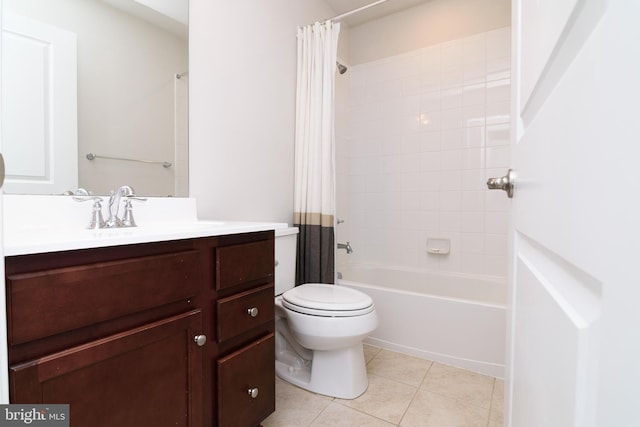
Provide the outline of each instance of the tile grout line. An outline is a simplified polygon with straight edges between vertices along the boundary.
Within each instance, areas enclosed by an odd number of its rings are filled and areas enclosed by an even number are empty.
[[[496,386],[496,379],[494,376],[493,380],[491,394],[490,393],[489,409],[488,413],[486,426],[489,427],[491,420],[491,414],[493,407],[493,398]]]
[[[403,413],[397,426],[401,426],[402,422],[408,411],[415,399],[422,385],[426,379],[434,364],[432,360],[427,371],[421,381],[415,389],[414,393],[407,407]]]
[[[429,361],[428,367],[420,382],[415,386],[398,379],[392,377],[382,376],[369,372],[369,367],[378,357],[382,357],[381,352],[385,349],[370,346],[377,350],[371,359],[366,363],[368,376],[375,376],[413,388],[413,393],[399,419],[397,423],[367,412],[365,410],[356,408],[342,403],[340,399],[330,398],[326,406],[305,425],[308,427],[312,426],[316,421],[321,421],[332,403],[337,404],[344,408],[351,410],[380,421],[397,427],[401,426],[412,404],[416,401],[418,394],[437,362],[433,361]],[[488,427],[491,425],[491,415],[495,405],[493,400],[498,384],[498,379],[495,377],[491,377],[490,390],[488,405],[484,407],[478,404],[474,404],[446,395],[434,390],[424,390],[447,399],[461,403],[467,406],[479,408],[487,410],[486,423],[479,424]],[[476,420],[481,422],[481,418]],[[403,354],[401,351],[396,353]],[[363,394],[367,392],[367,389]]]
[[[310,422],[307,426],[307,427],[312,426],[315,421],[319,419],[322,414],[331,406],[331,404],[335,402],[337,400],[333,397],[329,400],[329,404],[324,407]],[[314,393],[315,394],[319,395],[320,394]]]
[[[382,421],[386,423],[392,424],[390,421],[387,420],[359,409],[358,408],[354,408],[347,405],[345,405],[339,402],[334,402],[337,404],[342,406],[347,409],[355,411],[362,414],[376,419]],[[401,424],[394,424],[392,425],[396,426],[398,426]]]

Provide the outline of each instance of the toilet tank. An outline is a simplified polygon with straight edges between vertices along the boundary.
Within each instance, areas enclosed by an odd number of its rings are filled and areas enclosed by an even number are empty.
[[[275,254],[275,295],[278,295],[295,286],[296,260],[298,229],[296,226],[291,228],[279,229],[275,230],[275,246],[274,250]]]

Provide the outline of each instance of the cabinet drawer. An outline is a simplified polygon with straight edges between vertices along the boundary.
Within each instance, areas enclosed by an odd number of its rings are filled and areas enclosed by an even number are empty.
[[[264,278],[268,280],[273,278],[274,270],[274,244],[273,240],[266,240],[256,242],[243,244],[220,247],[216,249],[217,276],[216,285],[216,289],[223,289]]]
[[[217,327],[218,325],[217,337],[219,341],[223,341],[247,331],[259,325],[274,319],[274,289],[272,285],[267,285],[262,287],[234,295],[217,301]]]
[[[14,345],[102,322],[185,299],[197,294],[199,289],[201,265],[197,250],[183,252],[54,269],[30,273],[13,274],[7,277],[8,334],[10,344]]]
[[[219,360],[217,364],[218,374],[218,425],[226,427],[243,427],[259,425],[261,421],[275,410],[275,341],[274,334],[273,333]],[[255,397],[250,394],[253,389]]]

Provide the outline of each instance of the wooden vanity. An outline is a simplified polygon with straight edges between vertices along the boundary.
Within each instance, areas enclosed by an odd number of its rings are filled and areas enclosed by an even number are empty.
[[[274,231],[258,231],[245,233],[11,256],[5,257],[10,395],[11,403],[70,403],[71,426],[112,427],[212,426],[229,427],[255,427],[275,409],[274,340]]]

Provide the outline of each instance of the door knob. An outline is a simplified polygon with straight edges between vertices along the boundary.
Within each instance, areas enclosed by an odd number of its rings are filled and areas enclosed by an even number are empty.
[[[252,398],[254,399],[258,397],[259,391],[257,387],[253,387],[253,388],[248,389],[248,395]]]
[[[513,198],[514,183],[515,179],[512,169],[509,169],[506,175],[502,177],[496,178],[489,178],[487,181],[487,185],[488,189],[499,189],[504,190],[509,198]]]
[[[1,189],[4,184],[5,176],[5,166],[4,159],[1,153],[0,154],[0,187]]]

